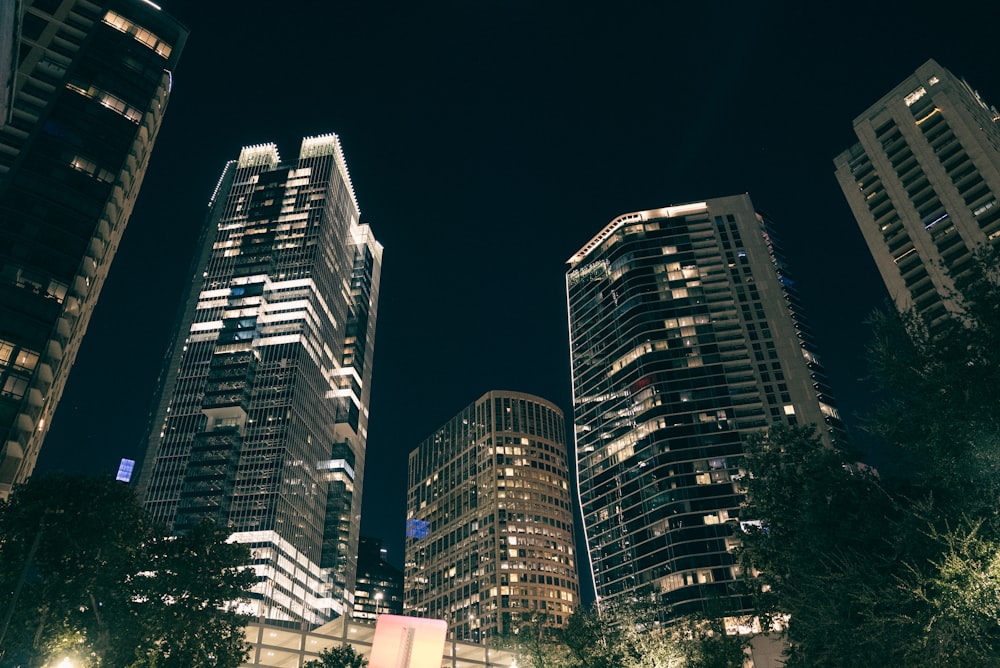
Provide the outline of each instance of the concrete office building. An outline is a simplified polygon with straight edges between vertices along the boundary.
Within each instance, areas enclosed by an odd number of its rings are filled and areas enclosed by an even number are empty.
[[[853,121],[859,143],[835,158],[836,176],[892,298],[900,309],[914,308],[932,322],[951,309],[955,278],[969,267],[975,248],[999,243],[1000,230],[1000,129],[997,125],[1000,115],[969,85],[931,59]]]

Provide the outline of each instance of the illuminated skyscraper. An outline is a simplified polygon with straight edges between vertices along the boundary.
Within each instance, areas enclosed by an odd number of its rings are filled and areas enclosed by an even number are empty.
[[[105,279],[137,196],[170,93],[172,75],[188,31],[150,3],[133,0],[25,0],[0,2],[0,160],[0,499],[30,476]]]
[[[447,620],[454,639],[490,643],[490,639],[511,632],[524,615],[541,615],[550,626],[564,626],[578,602],[579,589],[574,552],[573,519],[563,413],[552,403],[526,393],[489,391],[428,437],[409,455],[404,596],[405,614]]]
[[[382,248],[362,223],[338,137],[333,134],[303,139],[297,162],[282,164],[275,144],[250,146],[226,166],[210,206],[197,274],[175,341],[139,483],[147,510],[178,533],[207,517],[230,526],[236,540],[251,544],[260,581],[254,592],[254,614],[261,618],[317,624],[350,611],[353,597]]]
[[[599,600],[646,595],[655,597],[673,616],[700,611],[718,617],[750,610],[738,590],[732,524],[740,521],[742,439],[773,424],[815,424],[827,444],[842,428],[809,332],[803,321],[797,295],[766,218],[756,212],[747,194],[622,215],[615,219],[568,261],[567,281],[578,485],[591,573]]]
[[[974,248],[1000,243],[1000,129],[997,125],[1000,115],[965,82],[931,60],[853,121],[859,143],[835,159],[836,175],[891,296],[900,308],[914,307],[932,321],[947,312],[955,278],[968,268]]]

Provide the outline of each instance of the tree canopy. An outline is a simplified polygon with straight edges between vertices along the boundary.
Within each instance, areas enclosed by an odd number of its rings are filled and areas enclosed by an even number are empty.
[[[505,637],[503,645],[515,653],[519,667],[526,668],[742,668],[744,660],[747,637],[726,635],[720,621],[691,617],[680,619],[668,624],[660,623],[661,612],[656,605],[637,600],[605,602],[601,607],[577,608],[564,628],[552,628],[545,625],[545,618],[537,614],[524,615],[515,628],[517,632]]]
[[[227,542],[229,531],[209,523],[198,526],[182,536],[169,538],[149,521],[129,486],[106,478],[36,476],[0,505],[0,608],[5,616],[0,632],[1,665],[26,668],[40,666],[67,655],[80,666],[141,668],[196,667],[237,668],[247,655],[243,628],[247,620],[235,609],[235,603],[245,598],[254,580],[247,546]]]
[[[342,644],[342,645],[326,649],[321,652],[319,660],[312,660],[305,663],[303,668],[365,668],[368,664],[368,660],[362,655],[356,652],[350,645]]]
[[[777,428],[749,440],[746,457],[748,505],[743,512],[746,526],[741,557],[761,610],[777,617],[788,616],[789,666],[993,666],[1000,651],[1000,439],[1000,296],[995,257],[982,253],[957,281],[952,303],[958,306],[948,317],[931,322],[912,312],[899,314],[890,309],[875,314],[870,352],[872,376],[885,398],[868,417],[866,426],[892,449],[898,462],[894,470],[881,476],[858,464],[854,454],[825,448],[808,428]]]

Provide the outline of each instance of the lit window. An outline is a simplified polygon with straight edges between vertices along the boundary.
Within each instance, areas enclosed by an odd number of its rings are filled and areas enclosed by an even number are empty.
[[[70,166],[74,169],[93,177],[97,180],[103,182],[110,182],[114,179],[114,175],[110,171],[99,166],[94,162],[82,156],[76,155],[70,161]]]
[[[22,349],[17,355],[15,363],[15,367],[26,371],[33,371],[39,358],[38,353],[28,350]]]
[[[108,11],[103,18],[104,23],[126,34],[130,35],[139,42],[151,49],[164,58],[168,58],[172,51],[172,47],[148,30],[133,23],[124,17],[112,11]]]
[[[785,416],[795,415],[795,410],[794,405],[790,404],[785,404],[783,408]]]
[[[9,365],[14,349],[14,344],[9,342],[0,340],[0,365],[5,366]]]
[[[906,106],[911,106],[918,100],[926,94],[926,90],[923,85],[906,96],[904,99]]]
[[[6,378],[5,383],[0,391],[0,395],[9,396],[15,398],[22,398],[25,392],[28,384],[28,379],[24,377],[15,375],[11,375]]]

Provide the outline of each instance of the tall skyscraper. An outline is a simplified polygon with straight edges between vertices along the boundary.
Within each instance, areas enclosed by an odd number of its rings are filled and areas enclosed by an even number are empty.
[[[374,623],[381,614],[403,615],[403,573],[389,563],[386,558],[386,551],[382,546],[382,540],[361,536],[359,544],[358,561],[353,614],[354,619]]]
[[[174,344],[139,483],[140,492],[151,515],[178,533],[207,517],[228,525],[236,540],[251,544],[260,581],[254,592],[254,614],[262,618],[317,625],[351,610],[354,586],[372,365],[382,250],[366,225],[358,224],[359,211],[337,135],[304,138],[296,163],[283,164],[273,143],[246,147],[237,160],[227,163],[211,203],[197,273]]]
[[[0,10],[0,120],[0,499],[30,476],[111,263],[134,205],[170,93],[172,74],[187,35],[186,29],[153,5],[135,0],[29,0],[19,3],[6,0]],[[13,25],[19,29],[12,35],[5,32]]]
[[[973,88],[931,59],[854,121],[854,129],[860,142],[834,159],[837,178],[892,298],[900,309],[912,307],[932,321],[946,313],[956,278],[970,265],[971,251],[980,246],[997,244],[1000,231],[1000,129],[997,125],[1000,114],[984,102]]]
[[[454,639],[488,643],[499,635],[511,631],[525,615],[541,616],[550,626],[564,626],[578,602],[579,589],[574,552],[573,519],[563,413],[554,404],[538,397],[515,392],[491,391],[476,400],[427,438],[409,455],[404,587],[404,610],[406,614],[447,620]]]
[[[815,424],[827,443],[843,430],[810,334],[803,320],[795,286],[773,237],[770,221],[755,211],[747,194],[618,216],[568,261],[567,283],[578,483],[591,574],[599,600],[638,596],[654,597],[673,616],[700,611],[716,617],[750,610],[735,585],[738,576],[730,524],[740,521],[742,439],[773,424]]]

